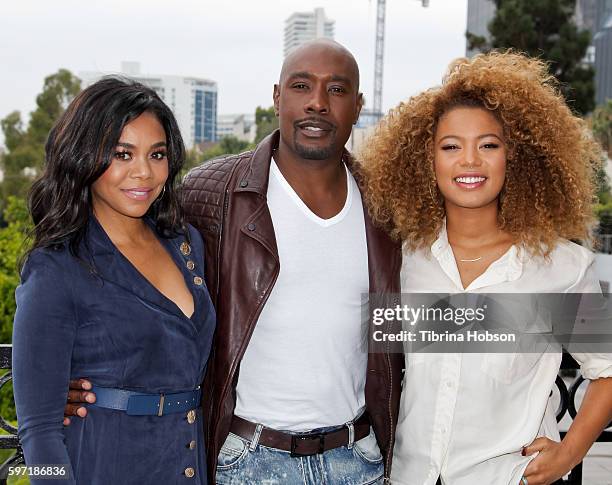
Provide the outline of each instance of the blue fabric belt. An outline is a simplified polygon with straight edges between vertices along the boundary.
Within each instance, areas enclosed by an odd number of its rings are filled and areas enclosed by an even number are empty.
[[[201,389],[179,393],[163,394],[147,394],[115,388],[109,388],[93,386],[92,391],[96,396],[96,402],[90,405],[111,409],[124,411],[129,415],[154,415],[161,416],[171,413],[184,412],[198,407],[200,403],[201,393]]]

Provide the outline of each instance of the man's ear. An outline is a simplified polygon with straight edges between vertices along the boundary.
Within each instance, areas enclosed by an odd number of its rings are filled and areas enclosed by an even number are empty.
[[[364,102],[363,95],[362,93],[358,93],[354,119],[352,124],[356,124],[359,118],[361,110],[363,106]]]
[[[280,86],[277,84],[274,85],[273,94],[274,111],[277,118],[279,115],[279,106],[280,90]]]

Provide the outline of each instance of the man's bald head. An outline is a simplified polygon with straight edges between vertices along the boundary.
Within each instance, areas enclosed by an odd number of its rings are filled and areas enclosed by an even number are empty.
[[[340,161],[344,147],[351,133],[352,125],[357,122],[363,102],[362,95],[359,91],[359,71],[355,59],[347,49],[336,42],[325,39],[319,39],[300,46],[287,57],[283,65],[278,84],[274,86],[274,108],[279,119],[280,135],[279,153],[290,153],[303,160],[331,160]]]
[[[358,92],[359,86],[359,69],[356,61],[351,52],[339,43],[331,39],[319,38],[303,44],[291,52],[284,60],[279,78],[279,84],[282,84],[284,79],[293,72],[301,71],[300,65],[305,57],[325,55],[329,55],[344,59],[344,63],[348,69],[348,73],[354,82],[354,87]]]

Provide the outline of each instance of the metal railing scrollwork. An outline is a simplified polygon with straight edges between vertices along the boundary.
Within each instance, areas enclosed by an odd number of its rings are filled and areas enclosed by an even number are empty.
[[[17,429],[9,423],[0,414],[0,427],[9,434],[4,435],[0,435],[0,449],[7,450],[15,450],[15,453],[0,466],[0,485],[6,485],[9,471],[9,467],[24,464],[24,456],[17,435]],[[12,379],[12,375],[10,371],[11,367],[12,353],[12,345],[0,344],[0,369],[10,370],[0,378],[0,389]]]
[[[578,388],[586,381],[579,373],[568,389],[564,381],[560,375],[557,375],[556,384],[560,397],[560,403],[556,415],[557,423],[568,413],[573,420],[577,414],[577,405],[576,400]],[[565,485],[582,485],[582,479],[583,463],[581,462],[572,470],[567,479],[559,482]],[[564,352],[561,368],[563,370],[571,370],[579,368],[578,364],[568,353]],[[612,431],[604,430],[595,442],[612,442]],[[566,435],[565,431],[560,433],[562,438]]]

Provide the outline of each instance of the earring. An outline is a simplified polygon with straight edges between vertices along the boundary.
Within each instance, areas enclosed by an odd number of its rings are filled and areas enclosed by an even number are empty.
[[[162,199],[164,197],[166,190],[166,185],[164,185],[162,190],[160,194],[158,195],[157,199],[158,201]]]

